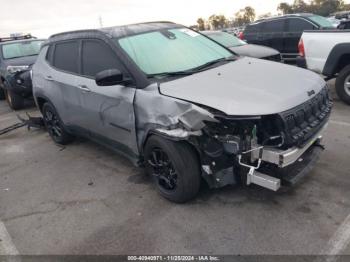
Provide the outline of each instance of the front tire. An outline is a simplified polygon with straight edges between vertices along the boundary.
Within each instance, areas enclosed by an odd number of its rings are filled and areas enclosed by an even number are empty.
[[[348,65],[340,72],[336,80],[336,90],[337,94],[341,100],[350,105],[350,65]]]
[[[148,140],[144,150],[145,154],[146,168],[148,174],[152,175],[158,191],[163,197],[173,202],[180,203],[186,202],[194,198],[199,192],[201,180],[201,175],[200,166],[196,152],[188,143],[180,141],[181,142],[176,142],[162,138],[158,136],[151,136]]]
[[[56,144],[64,145],[68,144],[73,141],[74,137],[66,131],[65,127],[53,105],[51,103],[47,102],[43,105],[42,112],[45,125],[45,126],[50,136]]]
[[[0,85],[0,100],[4,100],[5,98],[5,94],[4,90]]]
[[[23,108],[24,106],[24,98],[21,96],[17,94],[11,90],[7,89],[8,90],[4,90],[6,99],[7,102],[11,109],[12,108],[14,110],[18,110]]]

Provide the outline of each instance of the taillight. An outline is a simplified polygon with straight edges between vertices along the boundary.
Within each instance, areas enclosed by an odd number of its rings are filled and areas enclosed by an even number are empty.
[[[244,36],[243,32],[240,32],[239,35],[238,35],[241,40],[244,40]]]
[[[304,44],[302,39],[300,39],[298,46],[299,54],[301,57],[305,57],[305,49]]]

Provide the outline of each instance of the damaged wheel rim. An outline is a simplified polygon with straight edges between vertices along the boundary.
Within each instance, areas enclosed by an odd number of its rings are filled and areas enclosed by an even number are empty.
[[[344,85],[344,89],[347,95],[350,96],[350,74],[345,80]]]
[[[177,187],[177,174],[175,169],[171,161],[168,156],[162,149],[158,148],[154,148],[151,155],[149,156],[148,163],[151,167],[153,172],[153,174],[157,180],[158,185],[162,190],[169,191],[175,191]]]
[[[51,136],[57,139],[61,137],[62,133],[61,127],[59,121],[59,120],[55,114],[50,111],[46,111],[45,114],[44,118],[46,125],[47,129]]]

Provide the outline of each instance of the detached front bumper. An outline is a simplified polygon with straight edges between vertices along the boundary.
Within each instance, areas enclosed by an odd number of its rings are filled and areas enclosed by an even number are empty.
[[[247,185],[252,184],[256,184],[274,191],[278,190],[282,184],[294,184],[310,172],[317,162],[323,147],[321,144],[322,140],[322,134],[326,127],[326,125],[302,148],[294,147],[287,150],[281,150],[270,148],[264,148],[258,151],[252,151],[252,158],[261,162],[261,166],[255,167],[251,167],[247,175]]]
[[[316,144],[320,144],[322,140],[322,135],[327,126],[326,124],[314,137],[310,139],[308,143],[304,147],[300,148],[296,146],[286,150],[283,150],[271,148],[263,148],[261,158],[262,161],[277,165],[280,168],[284,168],[294,163],[311,147]],[[252,159],[259,160],[259,152],[255,150],[252,154]]]

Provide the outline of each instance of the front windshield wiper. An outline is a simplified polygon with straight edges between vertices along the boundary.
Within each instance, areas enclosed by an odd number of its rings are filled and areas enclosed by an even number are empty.
[[[234,61],[236,60],[232,57],[228,57],[230,58],[222,58],[214,60],[213,60],[202,65],[197,67],[190,70],[193,73],[198,72],[208,68],[218,63],[226,61]]]
[[[213,60],[202,65],[188,70],[183,71],[171,72],[167,72],[152,74],[148,74],[147,77],[150,78],[166,77],[171,76],[184,76],[191,75],[195,73],[199,72],[208,68],[218,63],[225,61],[234,61],[236,60],[232,57],[228,57],[230,58],[222,58],[214,60]]]
[[[149,74],[146,76],[149,78],[157,78],[161,77],[176,76],[184,76],[193,74],[193,72],[189,71],[178,71],[176,72],[165,72],[161,73]]]

